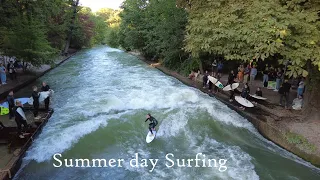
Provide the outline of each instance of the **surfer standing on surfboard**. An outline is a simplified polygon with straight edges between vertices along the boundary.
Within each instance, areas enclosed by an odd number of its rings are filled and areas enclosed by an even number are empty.
[[[151,136],[154,135],[152,131],[156,129],[155,128],[158,123],[158,122],[154,117],[153,118],[149,112],[146,116],[148,118],[144,121],[147,122],[148,120],[152,122],[149,124],[149,131],[151,132]]]

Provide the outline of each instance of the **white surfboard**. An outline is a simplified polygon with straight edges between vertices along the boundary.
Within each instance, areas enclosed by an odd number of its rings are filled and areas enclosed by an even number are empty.
[[[153,132],[152,130],[153,134],[152,136],[150,131],[149,130],[147,135],[146,138],[146,142],[149,143],[153,141],[155,139],[156,135],[156,131],[154,130]]]
[[[43,91],[45,92],[40,92],[39,101],[39,103],[41,103],[48,97],[49,97],[51,92],[49,91]],[[33,101],[34,101],[33,97],[30,97],[28,100],[28,104],[33,105]]]
[[[223,84],[219,81],[217,81],[219,80],[211,76],[208,76],[208,80],[212,82],[213,84],[219,88],[222,88],[220,89],[224,88]]]
[[[246,107],[254,107],[254,106],[251,102],[246,99],[241,97],[242,96],[235,96],[235,100],[240,104]]]
[[[30,98],[16,98],[15,100],[14,98],[14,102],[15,104],[16,100],[18,100],[23,104],[24,104],[28,103],[29,99]],[[9,108],[9,106],[8,102],[4,102],[0,104],[0,106],[7,108]]]
[[[230,84],[223,88],[223,91],[228,91],[236,89],[239,87],[239,83],[232,83],[234,84]]]
[[[25,114],[21,108],[17,108],[17,112],[22,116],[25,121],[26,119],[26,118]]]
[[[256,99],[262,100],[266,100],[267,98],[255,95],[254,93],[254,95],[250,94],[250,96]]]
[[[49,89],[50,94],[49,95],[51,98],[53,96],[54,92],[52,89]]]
[[[29,98],[19,98],[15,99],[15,101],[18,100],[23,104],[26,104],[28,102]]]

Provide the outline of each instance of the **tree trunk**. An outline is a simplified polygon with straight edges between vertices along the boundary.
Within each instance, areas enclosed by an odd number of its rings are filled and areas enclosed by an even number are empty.
[[[76,0],[75,4],[74,1],[72,5],[74,9],[73,14],[71,21],[69,32],[68,36],[66,40],[66,44],[63,52],[64,55],[67,55],[68,53],[69,48],[72,36],[72,34],[74,27],[76,17],[77,13],[77,8],[79,4],[79,0]]]
[[[317,67],[312,65],[309,63],[308,67],[309,73],[309,75],[307,79],[307,83],[306,90],[304,98],[303,115],[305,120],[320,120],[320,72],[319,72]]]

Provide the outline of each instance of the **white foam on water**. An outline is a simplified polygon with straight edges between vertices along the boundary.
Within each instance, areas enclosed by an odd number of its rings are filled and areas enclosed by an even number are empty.
[[[25,160],[34,160],[39,163],[52,159],[52,156],[56,153],[61,153],[68,149],[77,142],[79,141],[79,139],[92,132],[96,131],[99,127],[103,127],[107,126],[107,120],[114,118],[119,118],[120,114],[116,115],[104,116],[99,117],[79,123],[57,131],[55,126],[51,127],[47,127],[47,131],[42,133],[39,137],[40,140],[35,141],[27,152]],[[53,131],[55,133],[49,133]]]
[[[165,118],[160,121],[158,128],[158,135],[161,140],[178,136],[182,131],[187,138],[186,144],[190,145],[190,150],[189,154],[195,154],[199,152],[207,152],[222,157],[226,156],[231,164],[226,172],[221,173],[211,169],[206,171],[206,176],[224,179],[246,179],[255,180],[259,178],[254,169],[254,165],[251,163],[252,157],[236,146],[229,146],[209,138],[198,137],[197,133],[191,132],[188,128],[189,119],[197,120],[192,116],[200,112],[207,112],[211,115],[213,120],[240,128],[246,129],[256,135],[264,141],[268,142],[256,131],[252,124],[219,101],[206,95],[195,89],[183,85],[172,78],[168,77],[157,71],[141,65],[128,66],[116,59],[110,58],[108,52],[123,52],[109,47],[102,53],[98,50],[94,50],[89,53],[83,55],[89,57],[88,63],[81,66],[80,71],[80,75],[75,78],[68,87],[77,87],[73,94],[66,95],[62,92],[56,91],[55,96],[63,99],[66,103],[60,107],[59,104],[54,104],[55,112],[43,131],[28,151],[25,160],[34,160],[38,162],[42,162],[50,160],[55,153],[62,153],[70,148],[85,136],[96,131],[100,127],[106,127],[109,119],[120,119],[121,116],[126,115],[142,110],[153,111],[159,113],[169,113]],[[193,179],[188,174],[188,169],[171,169],[170,171],[163,169],[156,169],[154,174],[146,173],[149,169],[139,168],[133,168],[128,164],[124,164],[126,170],[142,174],[141,179],[162,179],[174,176],[180,179]],[[133,145],[127,148],[127,157],[133,156],[137,152],[145,157],[150,157],[150,151],[139,148]],[[122,111],[122,113],[114,114],[106,114],[113,110]],[[67,78],[56,76],[65,82]],[[199,139],[203,140],[199,146]],[[174,174],[166,175],[168,172]],[[140,142],[144,142],[143,138]]]

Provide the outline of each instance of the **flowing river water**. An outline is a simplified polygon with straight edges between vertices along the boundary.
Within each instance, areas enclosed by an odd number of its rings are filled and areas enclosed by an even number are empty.
[[[301,159],[275,145],[261,136],[248,121],[219,101],[164,74],[156,69],[149,67],[135,57],[117,49],[102,46],[87,50],[83,50],[63,64],[45,75],[38,81],[46,81],[55,92],[51,102],[55,112],[41,133],[28,150],[21,167],[14,179],[143,179],[253,179],[266,179],[293,180],[300,179],[313,180],[320,179],[319,170]],[[61,154],[60,160],[67,159],[124,159],[120,167],[89,167],[65,167],[64,163],[60,168],[53,166],[60,164],[52,156],[57,153]],[[144,121],[146,117],[146,113],[150,113],[159,121],[157,138],[151,143],[147,145],[145,138],[148,131],[148,123]],[[141,159],[147,159],[148,167],[130,165],[130,160],[135,158],[137,152],[140,166]],[[193,159],[189,167],[177,167],[177,159],[183,160]],[[197,152],[206,156],[199,155],[199,167],[194,167]],[[159,159],[152,172],[152,165],[149,159]],[[212,167],[208,167],[208,159],[217,160],[216,164],[211,160]],[[218,164],[221,159],[227,160],[225,164]],[[206,163],[204,167],[202,162],[203,158]],[[167,154],[171,161],[166,159]]]

